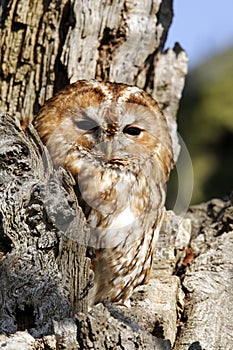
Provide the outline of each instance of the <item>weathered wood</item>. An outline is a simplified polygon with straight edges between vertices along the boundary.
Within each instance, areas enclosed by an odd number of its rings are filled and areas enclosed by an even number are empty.
[[[180,222],[180,218],[168,212],[155,257],[155,265],[149,285],[138,288],[132,299],[132,307],[128,309],[107,305],[97,305],[86,317],[86,307],[83,299],[77,311],[76,322],[72,319],[68,319],[70,304],[79,299],[81,295],[71,296],[72,284],[81,273],[72,272],[73,262],[69,263],[66,255],[77,260],[77,266],[84,266],[88,261],[80,263],[81,249],[76,257],[77,236],[72,225],[80,225],[82,221],[74,219],[82,214],[77,211],[75,197],[72,191],[72,181],[62,169],[53,170],[46,150],[42,145],[31,127],[26,135],[17,125],[17,120],[7,115],[1,117],[0,140],[1,158],[1,224],[0,228],[1,268],[1,323],[1,331],[13,332],[28,328],[34,336],[45,335],[38,341],[26,332],[18,332],[13,336],[0,335],[0,344],[8,350],[23,347],[27,349],[54,349],[58,346],[77,349],[106,348],[113,346],[134,349],[170,349],[170,342],[158,338],[166,338],[175,343],[175,350],[231,349],[233,340],[232,323],[233,312],[232,307],[232,289],[233,205],[232,197],[227,201],[213,200],[205,204],[191,208],[186,219]],[[179,306],[182,308],[183,298],[177,277],[171,275],[175,272],[182,276],[182,283],[185,293],[185,310],[176,336]],[[185,257],[185,249],[189,243],[191,252]],[[71,223],[69,230],[64,230],[64,223]],[[57,335],[45,336],[46,333],[53,330]],[[190,241],[190,219],[192,223],[192,236]],[[62,221],[59,213],[67,218]],[[82,275],[87,277],[87,269]],[[60,320],[52,322],[53,318]]]
[[[0,263],[1,281],[0,290],[1,294],[0,331],[10,333],[27,330],[36,337],[55,332],[59,337],[55,339],[55,347],[62,343],[68,349],[75,341],[84,349],[88,349],[87,344],[90,340],[86,334],[87,326],[91,327],[93,334],[100,332],[97,327],[102,326],[103,337],[93,343],[95,349],[106,341],[114,328],[115,335],[109,342],[109,346],[118,342],[120,336],[122,344],[137,348],[138,344],[145,349],[159,349],[170,349],[170,341],[164,342],[156,337],[169,338],[173,343],[176,333],[177,311],[177,297],[180,292],[179,281],[171,276],[175,264],[174,247],[176,240],[176,233],[166,241],[162,238],[160,243],[165,251],[171,249],[174,255],[170,254],[173,268],[168,269],[165,277],[158,276],[159,264],[164,272],[164,261],[157,255],[157,271],[148,286],[138,290],[132,300],[132,308],[113,312],[114,318],[110,320],[113,327],[106,331],[104,327],[109,321],[109,311],[103,311],[104,306],[99,306],[87,316],[87,302],[84,291],[88,284],[89,260],[85,257],[87,248],[82,244],[89,235],[82,212],[77,205],[77,201],[72,189],[72,178],[62,169],[53,169],[48,153],[38,138],[32,126],[24,133],[17,124],[17,120],[8,115],[1,115],[0,123],[1,175],[1,220],[0,241],[1,259]],[[31,344],[31,337],[17,332],[15,339],[1,337],[0,341],[12,344],[26,340]],[[33,343],[33,347],[39,349],[48,342],[53,343],[54,339],[43,338],[39,341]],[[66,318],[77,313],[78,327]],[[160,297],[154,298],[154,289],[159,289],[161,293]],[[71,334],[66,340],[65,333]],[[166,225],[172,228],[173,224],[168,225],[168,219]],[[142,320],[150,319],[149,323]],[[100,313],[103,319],[100,323]],[[175,220],[173,215],[170,220]]]
[[[67,317],[75,311],[87,312],[87,301],[81,294],[88,282],[88,261],[86,257],[86,247],[78,243],[80,236],[88,234],[82,212],[79,208],[73,190],[71,177],[62,169],[53,170],[47,151],[41,143],[33,128],[29,128],[26,135],[18,126],[15,119],[7,115],[1,115],[0,124],[0,170],[1,174],[0,240],[1,262],[0,266],[1,278],[0,292],[1,296],[0,323],[0,332],[13,332],[27,329],[34,335],[45,334],[53,330],[52,320],[61,319]]]
[[[14,119],[4,114],[1,118],[0,131],[0,190],[1,194],[0,219],[0,326],[1,332],[16,333],[10,336],[0,335],[0,346],[6,349],[91,349],[95,348],[136,349],[170,349],[169,340],[177,350],[202,350],[231,349],[233,341],[232,277],[233,219],[232,198],[225,202],[217,200],[192,208],[184,222],[169,212],[156,249],[154,268],[148,286],[139,287],[133,295],[130,309],[108,305],[97,305],[88,314],[85,292],[88,282],[89,261],[85,256],[85,247],[82,243],[89,234],[72,188],[72,177],[61,169],[53,169],[48,154],[31,127],[25,135]],[[135,84],[151,93],[158,101],[167,118],[174,143],[174,152],[176,159],[180,150],[177,140],[175,119],[187,69],[187,57],[177,44],[174,49],[163,52],[164,46],[172,15],[172,0],[148,0],[144,1],[120,0],[113,1],[109,0],[51,0],[12,0],[1,2],[0,53],[0,111],[14,113],[21,121],[30,120],[44,101],[69,82],[82,78],[95,78]],[[190,242],[190,219],[192,223],[192,236]]]
[[[33,116],[49,97],[68,83],[81,79],[90,79],[94,78],[137,85],[152,94],[158,101],[168,119],[174,142],[174,151],[176,160],[179,152],[175,121],[178,105],[184,85],[184,79],[187,72],[187,58],[184,52],[179,47],[166,53],[162,52],[173,15],[171,0],[148,0],[144,1],[128,0],[105,1],[95,0],[88,1],[82,0],[53,0],[49,2],[42,0],[13,0],[3,3],[2,16],[2,25],[0,29],[0,112],[8,112],[17,116],[24,124],[25,120],[32,120]]]
[[[18,349],[31,350],[33,349],[33,344],[35,343],[35,339],[27,332],[26,331],[24,332],[17,332],[13,335],[9,336],[3,335],[5,334],[0,334],[0,347],[1,349],[14,350]]]
[[[228,201],[218,200],[216,199],[201,205],[197,206],[191,208],[188,214],[193,224],[191,244],[190,243],[194,258],[190,263],[184,276],[183,285],[186,295],[185,309],[181,326],[175,348],[177,350],[199,350],[203,349],[214,350],[218,349],[231,350],[233,342],[233,271],[232,262],[233,240],[233,202],[231,197]]]
[[[153,336],[139,327],[137,323],[116,309],[115,310],[110,308],[110,311],[101,304],[99,304],[87,315],[78,315],[77,322],[78,320],[78,337],[82,349],[109,349],[113,348],[118,349],[138,349],[171,350],[170,342]],[[83,335],[81,340],[79,335]]]
[[[28,346],[37,349],[75,348],[80,349],[98,348],[133,349],[169,349],[175,339],[179,317],[179,303],[182,309],[182,294],[178,277],[171,276],[184,257],[190,234],[189,229],[177,224],[177,218],[172,216],[167,221],[171,223],[163,230],[155,259],[155,267],[149,285],[138,289],[132,299],[132,308],[124,310],[109,306],[97,305],[88,315],[85,293],[88,282],[89,261],[85,256],[85,248],[83,244],[88,236],[84,218],[78,206],[72,187],[72,178],[61,169],[53,169],[48,155],[31,128],[24,134],[10,117],[2,116],[0,141],[1,151],[1,212],[0,239],[2,282],[0,289],[3,301],[0,312],[0,326],[2,331],[12,332],[28,329],[32,335],[41,337]],[[135,84],[151,93],[158,101],[167,118],[173,140],[174,152],[176,159],[180,150],[177,139],[175,118],[187,70],[187,57],[179,47],[163,52],[164,45],[173,14],[171,0],[159,0],[133,1],[129,0],[105,1],[61,0],[57,1],[11,0],[2,4],[2,15],[0,33],[0,111],[14,113],[23,124],[32,118],[44,101],[69,82],[82,78],[88,79],[93,78]],[[15,337],[0,340],[19,344],[21,336],[30,343],[32,339],[24,332],[17,332]],[[76,324],[71,318],[77,311]],[[166,341],[158,338],[171,339]]]
[[[67,65],[68,77],[72,82],[83,78],[90,79],[94,77],[104,80],[134,84],[138,81],[140,87],[145,87],[149,65],[153,65],[153,59],[145,65],[149,55],[152,55],[159,47],[163,48],[164,42],[163,32],[167,32],[171,19],[172,15],[171,5],[167,6],[166,21],[165,26],[165,18],[160,18],[159,13],[162,0],[131,1],[119,0],[113,2],[110,0],[100,2],[94,0],[87,2],[78,0],[74,0],[73,4],[75,22],[75,26],[70,29],[70,34],[67,39],[63,48],[63,64]],[[93,21],[93,13],[95,13],[95,17]]]
[[[64,15],[69,4],[68,0],[56,0],[48,1],[40,0],[36,1],[32,0],[11,0],[2,2],[2,11],[0,33],[0,59],[1,63],[0,67],[0,112],[8,112],[15,115],[20,119],[29,118],[31,120],[35,112],[44,102],[45,100],[53,95],[56,76],[55,72],[58,68],[59,62],[57,62],[60,48],[62,44],[62,36],[65,35],[66,25],[63,21]],[[64,27],[61,32],[61,25]]]

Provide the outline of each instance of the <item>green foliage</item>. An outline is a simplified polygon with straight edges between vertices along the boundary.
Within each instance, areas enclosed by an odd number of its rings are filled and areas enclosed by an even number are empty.
[[[179,132],[189,150],[192,160],[194,172],[194,190],[192,199],[192,203],[198,203],[214,197],[223,197],[233,189],[233,48],[213,58],[196,69],[191,72],[188,77],[178,117],[179,125]],[[170,188],[173,188],[174,179],[170,183]]]

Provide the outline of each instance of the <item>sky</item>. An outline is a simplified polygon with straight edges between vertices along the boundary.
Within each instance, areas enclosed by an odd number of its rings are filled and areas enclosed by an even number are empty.
[[[231,46],[233,47],[233,0],[173,0],[174,12],[173,22],[170,28],[166,45],[166,48],[173,48],[175,42],[179,42],[183,49],[188,53],[189,59],[189,67],[192,69],[215,54],[219,53]]]

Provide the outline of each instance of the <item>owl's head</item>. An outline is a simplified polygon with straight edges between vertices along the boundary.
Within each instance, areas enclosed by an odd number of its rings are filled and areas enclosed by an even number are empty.
[[[46,102],[35,118],[33,123],[43,141],[47,146],[55,165],[64,165],[68,168],[67,157],[72,150],[77,151],[84,156],[105,166],[131,166],[140,160],[142,164],[145,159],[155,161],[162,167],[166,180],[169,174],[173,163],[172,144],[166,120],[154,99],[144,91],[136,87],[116,83],[81,80],[68,86]]]

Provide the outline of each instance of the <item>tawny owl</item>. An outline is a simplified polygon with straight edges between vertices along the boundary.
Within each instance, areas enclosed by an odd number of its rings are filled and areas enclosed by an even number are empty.
[[[90,291],[90,305],[108,299],[113,302],[126,303],[135,287],[147,282],[152,265],[153,255],[164,212],[165,192],[165,187],[173,162],[171,139],[166,121],[155,100],[142,90],[136,87],[116,83],[81,80],[68,86],[46,102],[35,118],[33,123],[43,141],[47,146],[55,165],[61,165],[70,171],[75,178],[78,190],[77,196],[91,230],[91,237],[88,244],[92,251],[91,257],[94,274],[93,286]]]

